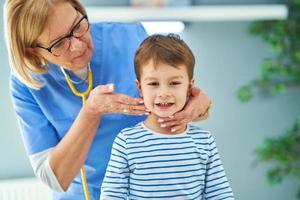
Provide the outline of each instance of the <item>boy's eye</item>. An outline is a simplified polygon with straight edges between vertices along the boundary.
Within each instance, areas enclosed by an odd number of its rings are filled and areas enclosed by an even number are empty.
[[[158,86],[160,84],[157,82],[151,82],[146,85],[154,86]]]
[[[169,84],[172,85],[178,85],[182,83],[178,81],[177,81],[173,81]]]

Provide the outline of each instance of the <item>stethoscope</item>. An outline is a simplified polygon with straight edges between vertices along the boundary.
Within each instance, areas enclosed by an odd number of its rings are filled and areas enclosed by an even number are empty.
[[[73,94],[82,98],[82,104],[84,104],[92,88],[93,83],[92,76],[92,72],[90,67],[90,63],[87,64],[88,72],[87,71],[88,88],[83,92],[79,92],[74,85],[72,80],[69,75],[65,72],[65,70],[61,67],[62,72],[64,75],[67,83],[71,90]],[[86,200],[90,200],[90,196],[89,193],[86,179],[86,175],[85,170],[83,165],[80,170],[81,174],[82,181],[85,198]]]

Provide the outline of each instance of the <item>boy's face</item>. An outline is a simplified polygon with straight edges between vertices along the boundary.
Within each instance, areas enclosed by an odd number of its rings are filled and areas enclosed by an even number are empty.
[[[164,63],[158,63],[155,69],[152,61],[146,65],[142,67],[140,81],[141,82],[137,81],[137,85],[140,91],[141,96],[143,97],[145,106],[154,114],[160,117],[167,117],[172,115],[178,111],[182,110],[186,102],[189,92],[194,80],[189,81],[187,70],[185,66],[179,66],[176,68]]]

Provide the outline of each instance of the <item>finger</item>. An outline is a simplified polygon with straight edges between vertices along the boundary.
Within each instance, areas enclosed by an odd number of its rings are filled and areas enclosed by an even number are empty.
[[[140,115],[138,116],[148,115],[148,113],[141,111],[133,110],[128,112],[124,112],[124,109],[122,114],[131,115]]]
[[[113,93],[114,91],[114,84],[107,84],[105,85],[100,85],[95,88],[94,87],[94,91],[98,94]]]
[[[181,110],[183,111],[180,111],[174,114],[174,119],[179,120],[180,120],[184,119],[188,117],[188,112],[185,110]]]
[[[146,112],[147,109],[146,108],[144,105],[127,105],[129,106],[129,110],[133,110]]]
[[[127,107],[130,105],[124,106],[125,105],[117,107],[114,111],[114,113],[117,113],[129,115],[144,115],[148,113],[144,112],[146,111],[142,109],[136,110],[138,109],[134,109],[131,107]]]
[[[133,111],[136,112],[134,111],[140,112],[144,112],[145,114],[146,110],[146,107],[143,105],[127,105],[121,104],[120,107],[123,108],[124,112],[129,112]]]
[[[192,88],[191,89],[191,96],[195,97],[196,96],[200,95],[201,92],[205,93],[199,89],[201,88],[194,87]]]
[[[180,111],[171,116],[167,117],[160,117],[158,120],[159,123],[164,122],[179,121],[184,119],[188,117],[188,115],[187,111],[183,110],[181,111]]]
[[[205,113],[205,114],[200,116],[198,119],[199,120],[206,120],[209,116],[209,112]]]
[[[174,120],[172,121],[164,122],[160,123],[160,127],[169,127],[177,125],[179,122],[180,121]]]
[[[130,105],[141,104],[143,104],[143,100],[140,98],[136,98],[122,94],[115,94],[115,97],[117,98],[115,98],[117,102]]]
[[[173,114],[172,116],[166,117],[159,117],[158,120],[159,123],[172,121],[176,121],[176,118],[175,120]]]
[[[111,106],[112,110],[114,110],[114,112],[126,113],[135,112],[144,112],[145,114],[146,110],[146,107],[143,105],[133,105],[125,104],[117,102],[113,102],[110,104],[114,106]]]
[[[163,127],[169,127],[182,124],[187,124],[188,122],[188,120],[186,119],[182,119],[180,120],[176,120],[165,122],[160,123],[160,126]]]
[[[188,124],[179,124],[181,125],[176,125],[172,127],[171,128],[171,132],[174,133],[179,133],[179,131],[184,130],[186,129],[186,125]]]

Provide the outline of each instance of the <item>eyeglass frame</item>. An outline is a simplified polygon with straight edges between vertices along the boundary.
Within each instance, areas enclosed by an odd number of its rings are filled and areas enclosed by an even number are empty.
[[[35,46],[38,48],[41,48],[48,51],[49,52],[55,56],[60,56],[62,55],[57,55],[53,54],[52,49],[54,46],[60,42],[65,39],[69,39],[73,37],[77,38],[80,38],[84,36],[89,29],[90,28],[90,24],[88,18],[86,14],[84,14],[79,20],[72,28],[69,34],[66,35],[59,39],[48,47],[47,48],[39,45]],[[86,31],[82,36],[78,37],[75,36],[74,34],[75,28],[85,19],[86,19],[88,24],[88,27]],[[69,48],[68,46],[68,48],[67,51]]]

